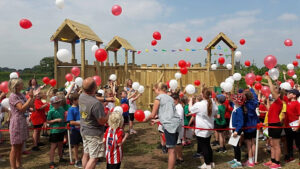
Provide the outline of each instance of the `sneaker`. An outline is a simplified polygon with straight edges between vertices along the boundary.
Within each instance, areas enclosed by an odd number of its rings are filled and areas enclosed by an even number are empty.
[[[81,161],[77,161],[74,166],[77,168],[82,168],[82,162]]]
[[[241,162],[236,162],[230,166],[232,167],[230,168],[242,168],[242,166]]]
[[[45,146],[45,144],[41,142],[37,144],[39,145],[37,146]]]
[[[219,143],[218,141],[215,141],[211,143],[212,146],[216,146],[220,144]]]
[[[222,147],[224,148],[220,147],[222,148],[218,148],[216,151],[216,152],[221,153],[226,153],[227,152],[226,148]]]
[[[50,162],[49,167],[50,168],[52,169],[56,167],[55,163],[54,162]]]
[[[293,162],[296,160],[292,157],[288,158],[286,158],[285,161],[286,163]]]
[[[281,168],[281,165],[280,164],[272,163],[273,164],[268,167],[271,169],[276,169]]]
[[[200,158],[201,156],[201,154],[200,153],[196,153],[192,156],[195,158]]]
[[[251,168],[255,166],[255,164],[253,163],[251,163],[247,160],[243,165],[243,166],[250,167],[251,167]]]
[[[166,146],[162,146],[162,150],[163,154],[167,154],[168,152],[168,150]]]
[[[215,168],[215,163],[213,161],[211,164],[211,168]]]
[[[206,169],[206,167],[207,167],[205,163],[204,163],[200,166],[198,166],[198,169]]]
[[[69,161],[63,158],[61,158],[60,157],[59,162],[62,163],[68,162]]]
[[[237,161],[233,159],[234,160],[232,160],[226,163],[232,165],[236,163]]]
[[[23,151],[22,154],[25,155],[31,154],[31,152],[29,151]]]
[[[38,146],[36,146],[32,148],[32,151],[41,151]]]
[[[271,161],[269,161],[263,164],[263,165],[267,167],[271,166],[273,162]]]
[[[133,129],[131,129],[130,132],[130,134],[136,134],[137,132]]]

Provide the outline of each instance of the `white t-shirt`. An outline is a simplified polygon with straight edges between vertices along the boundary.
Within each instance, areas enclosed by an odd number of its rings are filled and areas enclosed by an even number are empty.
[[[207,114],[207,104],[208,104],[206,100],[202,100],[202,101],[196,103],[190,108],[190,112],[193,114],[196,114],[196,127],[198,128],[213,129],[214,127],[214,117],[217,113],[218,112],[218,108],[213,100],[212,101],[212,115],[209,117]],[[196,129],[195,132],[196,136],[207,138],[213,134],[213,131],[211,130],[202,130]]]
[[[181,139],[183,137],[183,133],[184,129],[182,126],[184,126],[184,110],[181,104],[178,104],[175,106],[176,112],[180,118],[181,122],[181,125],[179,129],[179,137],[177,137]]]
[[[106,107],[111,111],[113,111],[111,110],[115,107],[115,103],[113,102],[109,102]]]
[[[129,107],[129,113],[135,113],[137,109],[136,101],[135,100],[134,102],[132,97],[130,100],[129,98],[129,105],[130,109]]]

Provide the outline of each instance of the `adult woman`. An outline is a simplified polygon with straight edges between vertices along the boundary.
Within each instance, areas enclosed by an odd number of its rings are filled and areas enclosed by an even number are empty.
[[[34,78],[30,80],[29,81],[27,91],[30,91],[32,88],[32,90],[36,90],[40,87],[39,86],[36,79]]]
[[[151,114],[148,118],[143,121],[146,121],[152,119],[158,114],[159,120],[159,121],[162,125],[164,132],[166,140],[166,146],[168,149],[168,169],[173,169],[175,165],[176,156],[175,147],[177,143],[178,137],[178,133],[181,121],[180,122],[180,118],[176,112],[173,98],[168,95],[167,94],[167,88],[168,88],[166,84],[160,82],[154,86],[154,90],[157,95],[158,95],[155,100],[154,102],[153,109]],[[151,122],[156,123],[157,121],[158,120],[154,120]]]
[[[21,89],[22,91],[24,86],[23,81],[20,79],[11,79],[8,85],[10,89],[11,93],[9,100],[11,112],[10,127],[9,125],[10,133],[10,140],[12,147],[11,146],[10,159],[10,164],[12,169],[22,168],[21,157],[22,153],[22,149],[24,142],[28,137],[29,133],[28,132],[28,128],[24,114],[25,113],[26,113],[29,107],[33,105],[36,96],[39,92],[39,89],[35,91],[30,90],[28,94],[30,99],[26,100],[25,96],[21,93]]]
[[[189,105],[190,114],[196,114],[196,128],[214,129],[214,116],[217,115],[218,109],[218,108],[211,98],[211,94],[213,94],[208,89],[204,89],[202,92],[203,96],[203,100],[194,104],[193,106],[192,102],[192,98],[190,98]],[[207,130],[202,130],[196,129],[195,132],[196,138],[197,136],[198,145],[200,145],[201,150],[202,150],[205,162],[203,165],[198,167],[199,168],[206,169],[210,169],[214,167],[213,158],[213,152],[210,143],[211,136],[214,132]]]

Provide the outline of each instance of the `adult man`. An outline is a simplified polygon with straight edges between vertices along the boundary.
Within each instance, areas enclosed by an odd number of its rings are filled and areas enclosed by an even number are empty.
[[[104,109],[102,104],[95,98],[95,95],[97,88],[95,81],[90,77],[83,80],[83,90],[84,92],[80,95],[79,100],[80,117],[81,133],[83,140],[84,153],[82,158],[83,168],[86,169],[94,169],[96,165],[98,158],[104,157],[104,145],[102,141],[104,133],[104,124],[107,122],[109,114],[105,115]]]

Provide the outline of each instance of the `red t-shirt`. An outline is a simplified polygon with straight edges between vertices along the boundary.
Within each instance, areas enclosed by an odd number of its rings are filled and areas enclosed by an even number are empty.
[[[225,111],[225,118],[230,119],[231,117],[231,113],[233,110],[233,109],[230,105],[230,103],[228,99],[226,99],[225,103],[224,101]]]
[[[117,164],[121,162],[123,154],[123,149],[122,144],[120,147],[118,144],[122,143],[123,137],[123,130],[120,128],[119,128],[115,130],[110,127],[106,130],[104,137],[105,138],[106,150],[106,159],[108,164]]]
[[[290,123],[299,119],[300,113],[300,103],[297,101],[288,101],[287,104],[286,121],[286,126],[289,126],[289,122]]]
[[[263,104],[260,104],[259,107],[259,111],[267,111],[267,107]],[[264,119],[266,114],[267,113],[262,113],[260,112],[259,118]]]
[[[268,121],[269,125],[271,123],[276,123],[280,122],[279,113],[280,115],[283,105],[282,100],[278,97],[271,105],[269,109],[268,116]]]
[[[36,99],[34,102],[35,109],[34,113],[33,111],[30,117],[33,125],[40,125],[44,123],[45,121],[46,123],[46,108],[42,109],[40,109],[44,104],[40,99]]]

